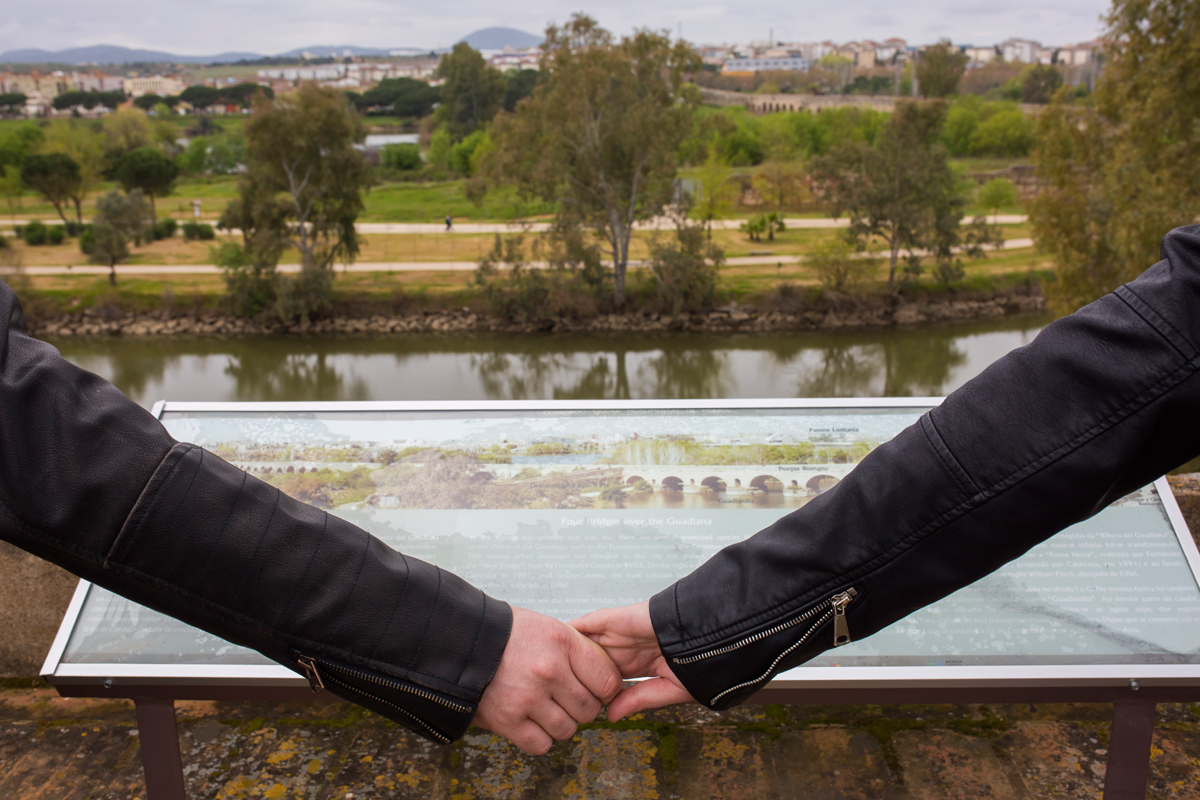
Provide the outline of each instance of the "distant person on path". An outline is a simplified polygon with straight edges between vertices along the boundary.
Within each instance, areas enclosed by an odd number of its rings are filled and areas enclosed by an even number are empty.
[[[450,231],[452,227],[452,216],[448,214],[445,217],[446,232]]]

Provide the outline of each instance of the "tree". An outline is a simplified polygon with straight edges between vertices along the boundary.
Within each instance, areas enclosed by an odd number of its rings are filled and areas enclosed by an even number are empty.
[[[104,118],[103,125],[106,151],[110,158],[117,158],[140,148],[152,145],[156,139],[154,127],[144,110],[132,107],[120,107],[111,114]]]
[[[692,128],[698,94],[684,90],[685,75],[699,69],[699,58],[682,40],[673,43],[667,34],[642,30],[617,41],[590,18],[578,13],[563,27],[548,27],[541,63],[542,83],[513,112],[499,115],[489,131],[494,144],[485,163],[485,171],[493,180],[514,185],[523,198],[538,198],[556,205],[560,226],[583,226],[603,238],[614,267],[614,305],[624,305],[629,246],[635,223],[656,216],[673,198],[680,146]]]
[[[1061,71],[1054,66],[1038,64],[1026,68],[1021,75],[1021,88],[1022,100],[1026,103],[1045,104],[1049,102],[1054,94],[1063,83],[1063,76]]]
[[[870,278],[878,266],[877,260],[865,256],[866,254],[856,252],[855,244],[843,236],[838,235],[827,241],[819,243],[811,252],[806,259],[824,288],[829,290],[848,293],[855,293],[864,281]]]
[[[211,87],[198,84],[189,86],[180,93],[179,98],[195,108],[204,109],[220,103],[221,97],[221,90]]]
[[[965,53],[953,46],[949,40],[943,40],[919,53],[916,68],[918,87],[923,96],[929,98],[946,98],[956,93],[969,60]]]
[[[64,207],[79,190],[81,175],[80,165],[68,156],[61,153],[31,154],[25,158],[20,171],[22,181],[40,194],[54,206],[63,222],[67,222]]]
[[[453,138],[460,139],[489,122],[504,106],[508,88],[503,74],[487,64],[480,52],[461,41],[440,62],[435,76],[444,81],[441,88],[441,104],[435,113],[436,122],[447,126]]]
[[[691,201],[693,210],[703,223],[707,237],[711,241],[711,229],[713,220],[727,216],[732,209],[736,189],[730,180],[731,171],[727,163],[715,146],[710,146],[705,161],[696,171],[695,182],[696,188]]]
[[[1027,156],[1037,141],[1033,121],[1017,108],[1007,108],[996,112],[981,122],[970,136],[970,151],[972,155],[1011,157]]]
[[[19,92],[8,92],[6,93],[0,93],[0,109],[7,113],[13,113],[24,108],[27,101],[27,96]]]
[[[116,286],[115,263],[129,258],[129,242],[139,240],[145,229],[148,209],[144,197],[140,191],[136,189],[126,195],[116,191],[109,192],[98,199],[91,232],[90,257],[93,263],[106,264],[110,267],[109,279],[110,285]]]
[[[155,201],[156,197],[169,195],[172,190],[179,170],[175,162],[155,147],[142,147],[120,158],[113,167],[113,177],[128,192],[138,188],[149,199],[152,225],[157,222]]]
[[[521,69],[507,72],[505,76],[507,86],[504,104],[505,111],[513,111],[520,100],[531,95],[540,77],[539,71],[534,69]]]
[[[381,161],[383,165],[392,169],[404,171],[419,170],[424,164],[419,146],[415,144],[399,143],[385,145],[382,150]]]
[[[992,210],[994,215],[998,215],[998,210],[1003,207],[1013,206],[1020,202],[1015,184],[1007,178],[994,178],[981,186],[978,191],[976,199],[977,203],[984,208]]]
[[[362,95],[361,105],[362,109],[373,108],[403,117],[424,117],[431,113],[441,98],[441,91],[423,81],[403,77],[385,79]]]
[[[1105,67],[1089,103],[1075,104],[1063,88],[1038,118],[1037,172],[1042,189],[1030,206],[1034,242],[1056,262],[1056,279],[1045,287],[1049,302],[1060,313],[1068,313],[1134,278],[1158,257],[1161,238],[1169,229],[1194,222],[1200,212],[1200,0],[1117,0],[1109,13],[1104,37]]]
[[[774,157],[765,161],[753,179],[753,184],[763,201],[765,207],[781,215],[788,208],[790,203],[798,199],[801,192],[801,180],[802,172],[799,164],[789,159]]]
[[[79,180],[70,196],[75,206],[77,223],[82,224],[82,204],[87,195],[100,185],[106,166],[103,136],[96,125],[79,121],[64,121],[53,123],[47,130],[42,150],[49,153],[54,152],[61,153],[72,159],[79,167]]]
[[[831,217],[850,216],[849,239],[864,248],[873,236],[882,239],[889,248],[888,290],[894,290],[900,251],[929,250],[939,260],[949,259],[962,240],[960,225],[967,199],[961,185],[949,166],[946,148],[939,140],[946,114],[945,101],[900,101],[877,137],[874,148],[863,143],[845,142],[828,155],[814,160],[814,177],[829,203]],[[980,231],[970,249],[976,255],[988,237]]]
[[[298,278],[281,286],[279,311],[285,319],[303,318],[327,311],[334,263],[339,259],[352,261],[360,249],[354,222],[363,209],[361,193],[371,182],[370,166],[355,146],[366,138],[361,118],[349,105],[343,93],[307,83],[293,93],[272,99],[259,96],[244,130],[247,172],[241,196],[250,204],[244,212],[257,221],[276,213],[276,197],[283,196],[289,201],[285,240],[299,252],[302,272]]]
[[[144,112],[148,112],[163,101],[162,97],[156,94],[145,94],[138,97],[133,100],[133,105]]]

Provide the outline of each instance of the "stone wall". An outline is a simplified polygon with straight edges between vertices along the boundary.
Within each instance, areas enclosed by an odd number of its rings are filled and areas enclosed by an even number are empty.
[[[78,582],[78,578],[54,565],[4,542],[0,542],[0,612],[0,677],[29,676],[38,675]]]

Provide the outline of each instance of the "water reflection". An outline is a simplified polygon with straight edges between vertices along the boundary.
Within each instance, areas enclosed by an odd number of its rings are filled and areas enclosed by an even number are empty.
[[[1031,341],[1047,320],[1041,317],[1021,318],[904,330],[888,329],[843,332],[698,335],[425,336],[327,339],[279,338],[136,338],[62,339],[54,342],[68,359],[111,380],[127,394],[147,407],[160,399],[223,401],[436,399],[524,399],[914,396],[947,394],[1008,351]]]

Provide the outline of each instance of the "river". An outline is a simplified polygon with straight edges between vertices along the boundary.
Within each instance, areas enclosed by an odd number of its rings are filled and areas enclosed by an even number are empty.
[[[942,395],[954,390],[1010,350],[1028,343],[1050,319],[1041,315],[922,327],[761,334],[563,335],[416,335],[363,338],[248,337],[244,338],[130,337],[51,339],[67,359],[112,381],[130,397],[147,408],[159,399],[197,401],[472,400],[527,399],[852,397]]]

